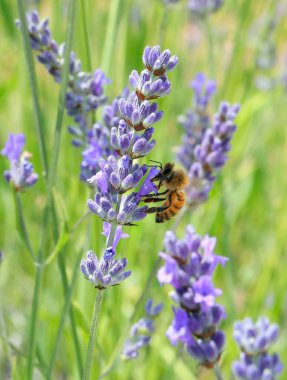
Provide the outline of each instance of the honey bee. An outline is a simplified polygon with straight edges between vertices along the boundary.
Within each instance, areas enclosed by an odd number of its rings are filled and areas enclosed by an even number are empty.
[[[177,214],[181,210],[185,203],[186,197],[183,188],[187,185],[189,181],[187,176],[185,172],[181,169],[174,169],[174,164],[170,163],[166,163],[163,167],[160,163],[160,170],[158,174],[151,180],[154,182],[159,182],[157,187],[159,191],[162,185],[166,190],[160,193],[152,195],[148,195],[144,200],[145,203],[153,202],[157,202],[164,201],[163,205],[156,207],[151,207],[146,210],[147,213],[156,213],[155,219],[156,223],[162,223],[170,219]],[[164,195],[164,197],[159,197],[160,195]]]

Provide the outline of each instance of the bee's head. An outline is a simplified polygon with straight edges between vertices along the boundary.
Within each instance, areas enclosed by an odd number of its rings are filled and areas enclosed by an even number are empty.
[[[161,181],[159,182],[166,180],[170,180],[173,174],[173,170],[174,164],[170,163],[168,163],[164,165],[164,166],[160,171],[152,180],[153,181]]]

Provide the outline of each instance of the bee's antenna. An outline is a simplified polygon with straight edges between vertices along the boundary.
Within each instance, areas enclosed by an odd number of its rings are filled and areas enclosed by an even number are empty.
[[[161,168],[159,169],[162,169],[162,163],[154,160],[150,160],[148,161],[153,162],[157,164],[159,164],[157,165]]]

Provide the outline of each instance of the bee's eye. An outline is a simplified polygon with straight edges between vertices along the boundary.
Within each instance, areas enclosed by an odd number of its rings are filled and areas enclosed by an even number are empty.
[[[163,173],[166,177],[167,176],[171,174],[171,169],[170,168],[166,168]]]

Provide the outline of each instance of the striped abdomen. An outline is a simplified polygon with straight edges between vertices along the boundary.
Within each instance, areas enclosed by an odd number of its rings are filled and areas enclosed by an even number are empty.
[[[184,206],[186,197],[184,192],[182,191],[174,191],[170,192],[168,197],[165,202],[164,201],[163,207],[167,206],[167,209],[161,212],[157,212],[156,215],[156,221],[157,223],[161,223],[165,221],[170,219],[178,213],[183,206]]]

